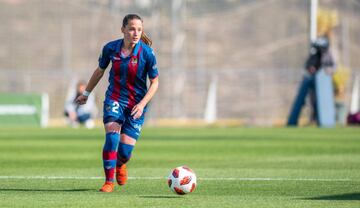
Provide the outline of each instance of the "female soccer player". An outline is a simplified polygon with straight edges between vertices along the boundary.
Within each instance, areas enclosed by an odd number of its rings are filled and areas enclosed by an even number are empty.
[[[119,185],[124,185],[127,180],[127,175],[126,164],[129,160],[132,152],[140,133],[143,124],[148,102],[151,100],[158,88],[158,72],[155,55],[151,47],[152,42],[146,35],[143,30],[143,21],[140,16],[133,14],[129,14],[124,17],[121,30],[125,38],[109,42],[104,46],[99,59],[99,65],[90,79],[84,93],[78,97],[76,101],[80,104],[86,103],[88,96],[102,77],[111,60],[112,64],[109,77],[109,85],[105,95],[103,111],[103,121],[106,133],[105,144],[103,148],[103,163],[106,180],[104,185],[100,189],[101,192],[112,192],[114,189],[114,173],[116,176],[116,180]],[[148,88],[146,83],[147,77],[149,77],[150,83]]]

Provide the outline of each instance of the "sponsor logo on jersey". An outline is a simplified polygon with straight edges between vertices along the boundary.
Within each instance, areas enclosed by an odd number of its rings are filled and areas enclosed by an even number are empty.
[[[113,56],[113,60],[120,60],[120,57]]]
[[[141,131],[142,126],[139,124],[135,124],[134,127],[136,129],[139,131]]]

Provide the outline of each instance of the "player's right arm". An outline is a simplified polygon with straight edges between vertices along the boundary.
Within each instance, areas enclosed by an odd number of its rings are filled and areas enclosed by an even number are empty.
[[[104,74],[105,69],[106,69],[110,62],[110,53],[109,44],[106,44],[103,48],[98,60],[99,61],[99,65],[92,75],[87,85],[85,92],[76,99],[76,103],[82,105],[86,103],[89,95],[95,87]]]
[[[98,83],[103,76],[105,70],[98,67],[94,72],[91,77],[87,85],[85,93],[91,93],[92,91]],[[77,103],[81,105],[86,103],[88,98],[88,95],[84,94],[81,95],[77,97],[76,102]]]

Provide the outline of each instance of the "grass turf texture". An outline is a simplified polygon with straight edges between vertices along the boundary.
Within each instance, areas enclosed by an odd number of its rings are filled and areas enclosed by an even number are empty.
[[[115,192],[110,194],[97,192],[104,180],[92,177],[103,177],[101,156],[104,134],[102,129],[87,130],[83,129],[4,129],[0,130],[0,207],[138,207],[290,207],[359,207],[360,201],[360,129],[352,128],[327,129],[307,128],[192,128],[180,129],[145,128],[128,165],[130,178],[132,177],[124,187],[117,186]],[[196,172],[198,179],[198,186],[194,193],[183,196],[178,196],[169,191],[166,179],[172,168],[186,164]],[[32,178],[41,176],[70,177],[65,179],[57,178]],[[71,177],[83,177],[83,179],[75,179]]]

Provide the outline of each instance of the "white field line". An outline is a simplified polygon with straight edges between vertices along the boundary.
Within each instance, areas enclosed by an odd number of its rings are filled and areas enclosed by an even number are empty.
[[[343,178],[336,178],[332,179],[320,178],[238,178],[234,177],[224,178],[218,177],[220,178],[198,178],[198,180],[203,181],[315,181],[334,182],[341,181],[339,182],[352,181],[359,181],[355,179]],[[0,176],[0,180],[3,179],[22,179],[31,180],[35,179],[50,180],[102,180],[105,178],[103,177],[87,177],[65,176]],[[166,179],[166,177],[129,177],[130,180],[162,180]]]

